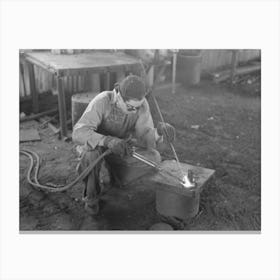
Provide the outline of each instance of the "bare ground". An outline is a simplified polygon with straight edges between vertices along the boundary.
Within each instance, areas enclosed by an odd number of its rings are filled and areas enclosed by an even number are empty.
[[[261,230],[261,101],[260,97],[241,88],[231,89],[204,81],[199,87],[187,89],[179,88],[175,96],[171,95],[170,87],[157,88],[156,95],[166,121],[175,126],[177,131],[177,139],[175,146],[181,161],[217,170],[215,176],[202,192],[199,215],[187,222],[184,226],[184,230]],[[162,220],[155,210],[155,187],[142,182],[126,188],[112,188],[104,198],[99,216],[95,220],[88,216],[84,211],[81,198],[83,188],[82,183],[63,193],[47,193],[36,190],[28,185],[26,178],[28,163],[27,157],[20,156],[20,230],[146,230],[155,223]],[[75,169],[77,162],[73,142],[66,143],[57,139],[48,128],[41,128],[37,125],[42,141],[38,142],[21,144],[21,148],[27,147],[38,153],[42,160],[40,172],[40,179],[41,183],[52,182],[63,184],[71,181],[76,175]],[[151,108],[154,119],[159,120],[151,100]],[[165,156],[172,156],[168,150]]]

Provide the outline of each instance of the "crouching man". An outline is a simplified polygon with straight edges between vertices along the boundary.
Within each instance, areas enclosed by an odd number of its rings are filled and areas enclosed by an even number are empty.
[[[104,91],[97,95],[90,103],[80,119],[74,127],[72,136],[75,143],[82,146],[82,153],[78,171],[81,173],[89,164],[97,159],[106,149],[110,149],[112,153],[99,162],[85,179],[84,199],[85,203],[85,208],[91,215],[96,215],[99,210],[99,199],[104,190],[100,171],[105,169],[109,171],[110,176],[114,182],[125,185],[150,172],[152,168],[139,161],[131,156],[133,149],[147,158],[159,164],[162,158],[156,148],[158,143],[162,142],[166,136],[163,123],[159,123],[155,129],[148,103],[145,97],[146,92],[144,83],[139,76],[130,75],[116,85],[113,91]],[[173,126],[166,124],[169,141],[173,141],[175,137],[175,130]]]

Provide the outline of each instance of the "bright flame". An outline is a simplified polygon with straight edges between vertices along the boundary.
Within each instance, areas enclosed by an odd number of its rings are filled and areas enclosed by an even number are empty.
[[[184,187],[189,188],[194,186],[194,184],[192,184],[189,180],[187,175],[186,174],[183,178],[184,183],[183,184]]]

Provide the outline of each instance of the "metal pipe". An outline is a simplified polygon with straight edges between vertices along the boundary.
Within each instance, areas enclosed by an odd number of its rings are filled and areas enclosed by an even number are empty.
[[[180,171],[182,178],[184,177],[184,174],[180,164],[179,161],[177,154],[173,145],[169,140],[168,138],[168,134],[166,124],[163,117],[157,101],[154,95],[151,92],[151,95],[153,99],[155,104],[161,120],[163,123],[165,132],[167,136],[167,140],[173,153],[173,154],[175,157],[179,171]]]
[[[185,184],[184,180],[181,179],[176,176],[170,172],[166,170],[161,167],[156,163],[150,160],[135,152],[133,152],[132,155],[135,158],[147,164],[148,165],[153,167],[159,171],[159,172],[168,174],[171,177],[177,180],[183,185]]]

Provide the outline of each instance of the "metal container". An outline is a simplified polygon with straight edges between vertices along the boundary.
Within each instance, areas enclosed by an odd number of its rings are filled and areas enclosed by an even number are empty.
[[[184,50],[186,51],[180,51],[178,56],[177,69],[177,73],[178,81],[182,83],[183,85],[188,86],[197,85],[200,81],[202,56],[200,51],[194,51],[188,50],[190,51]]]
[[[169,217],[175,217],[184,220],[194,217],[198,213],[199,209],[200,197],[200,193],[198,189],[191,192],[186,190],[182,189],[175,191],[171,189],[158,188],[156,191],[156,208],[158,213],[164,216]]]
[[[84,93],[80,93],[73,95],[71,99],[72,107],[72,125],[73,127],[80,118],[84,112],[90,102],[98,93],[91,92],[88,92]]]
[[[168,217],[174,217],[182,220],[186,220],[193,217],[197,214],[199,210],[200,198],[200,192],[202,191],[205,184],[215,172],[214,170],[196,166],[190,165],[185,163],[181,163],[181,166],[184,173],[192,176],[196,183],[194,187],[187,188],[177,183],[173,179],[163,175],[159,173],[154,175],[149,179],[156,184],[156,208],[157,212],[163,216]],[[166,160],[161,163],[161,167],[166,170],[178,176],[178,170],[176,162],[173,160]]]

